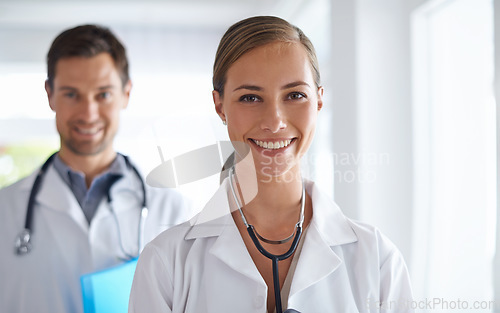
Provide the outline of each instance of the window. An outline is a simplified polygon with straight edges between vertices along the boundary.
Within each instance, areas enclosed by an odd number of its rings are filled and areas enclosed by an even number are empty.
[[[471,310],[476,301],[489,303],[493,297],[492,276],[492,265],[495,243],[496,199],[496,128],[493,83],[494,72],[493,5],[492,0],[450,0],[446,1],[430,1],[416,11],[413,16],[414,94],[415,210],[415,235],[412,268],[416,300],[442,299],[432,309],[450,312],[457,309],[457,299],[461,299]],[[486,304],[474,309],[476,313],[492,311],[493,306]]]

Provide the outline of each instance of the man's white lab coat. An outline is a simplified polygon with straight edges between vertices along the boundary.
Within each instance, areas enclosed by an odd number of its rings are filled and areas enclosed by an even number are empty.
[[[0,191],[0,312],[78,313],[83,311],[80,283],[81,275],[104,269],[122,262],[121,258],[127,258],[120,246],[120,234],[124,252],[133,255],[138,255],[138,240],[139,220],[143,195],[140,182],[136,175],[130,170],[111,187],[112,205],[119,223],[119,229],[105,197],[97,209],[96,213],[89,226],[81,209],[71,190],[51,165],[47,170],[37,197],[33,213],[32,240],[33,250],[25,255],[17,255],[14,248],[15,240],[24,227],[28,198],[33,185],[36,173]],[[146,244],[162,231],[173,225],[186,221],[190,216],[192,209],[179,194],[171,190],[150,188],[146,185],[149,213],[145,222],[143,239]]]

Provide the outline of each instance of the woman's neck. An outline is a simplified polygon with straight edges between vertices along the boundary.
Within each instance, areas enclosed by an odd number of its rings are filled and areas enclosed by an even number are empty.
[[[238,175],[238,168],[236,171],[237,184],[235,186],[240,197],[240,201],[243,207],[243,211],[249,223],[260,228],[271,228],[282,225],[293,225],[297,223],[301,207],[302,192],[303,184],[299,168],[293,168],[286,175],[274,176],[253,175]],[[241,195],[243,195],[243,201],[241,201]]]

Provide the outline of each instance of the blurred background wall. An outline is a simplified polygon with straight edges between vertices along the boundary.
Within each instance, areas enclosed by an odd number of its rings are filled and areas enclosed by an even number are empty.
[[[166,159],[226,139],[225,130],[213,110],[211,94],[211,70],[217,44],[227,27],[240,19],[255,15],[278,15],[300,27],[310,38],[317,49],[325,92],[325,105],[320,115],[315,141],[304,161],[305,175],[315,180],[341,207],[347,216],[376,225],[398,246],[407,261],[413,282],[417,308],[422,312],[455,311],[458,298],[466,302],[469,309],[477,303],[476,312],[491,312],[495,295],[494,282],[500,280],[495,260],[497,201],[496,105],[494,98],[494,0],[233,0],[61,1],[44,0],[32,1],[0,0],[0,185],[4,186],[28,174],[58,147],[58,137],[43,87],[46,74],[45,57],[52,40],[62,30],[82,23],[96,23],[108,26],[121,38],[128,50],[133,88],[129,107],[123,112],[121,128],[116,141],[116,149],[133,157],[145,175],[161,163],[158,146]],[[178,188],[201,206],[218,187],[218,176],[213,176]]]

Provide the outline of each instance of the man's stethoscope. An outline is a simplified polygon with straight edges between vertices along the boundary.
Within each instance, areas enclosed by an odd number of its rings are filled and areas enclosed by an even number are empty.
[[[24,228],[15,240],[15,250],[16,254],[21,255],[28,254],[32,248],[31,238],[32,234],[32,230],[33,212],[36,199],[44,177],[49,165],[51,164],[56,153],[55,153],[49,157],[39,170],[32,187],[28,202]],[[118,231],[118,235],[120,242],[120,247],[127,259],[132,259],[138,256],[142,245],[142,233],[143,223],[148,214],[145,184],[143,179],[136,167],[130,162],[127,156],[123,156],[125,160],[127,167],[133,171],[140,180],[143,194],[141,214],[140,214],[138,234],[138,250],[136,255],[129,254],[124,250],[118,219],[112,206],[112,200],[110,190],[107,191],[107,201],[116,222]]]
[[[229,169],[229,183],[232,194],[243,221],[252,240],[259,252],[272,261],[273,279],[274,290],[276,309],[276,313],[282,313],[281,295],[280,288],[278,265],[278,262],[289,258],[295,251],[301,238],[302,230],[302,225],[304,220],[305,198],[305,184],[302,183],[301,207],[299,220],[296,225],[295,230],[295,236],[291,235],[283,240],[277,241],[269,240],[264,238],[255,230],[254,226],[248,223],[243,213],[241,204],[236,194],[232,179],[235,178],[234,166]],[[293,236],[293,240],[291,246],[288,251],[280,255],[275,255],[265,250],[259,241],[259,239],[265,242],[273,244],[280,244],[288,241],[292,239]],[[301,313],[293,309],[288,309],[283,313]]]

